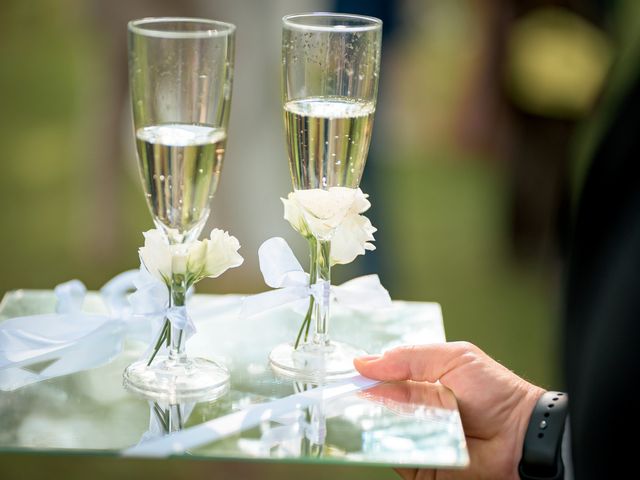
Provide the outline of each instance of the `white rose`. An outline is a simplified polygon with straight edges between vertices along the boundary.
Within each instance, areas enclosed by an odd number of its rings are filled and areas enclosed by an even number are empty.
[[[188,247],[190,246],[184,245],[172,245],[170,247],[172,254],[172,274],[180,274],[185,275],[187,272],[188,256],[189,258]]]
[[[368,219],[361,214],[369,209],[371,205],[366,194],[359,189],[354,189],[342,187],[333,187],[327,190],[318,189],[300,190],[290,193],[286,199],[282,199],[285,209],[284,217],[293,227],[297,231],[307,238],[311,236],[322,239],[331,238],[331,264],[346,264],[354,260],[357,255],[362,255],[368,250],[375,250],[374,245],[368,242],[374,241],[373,233],[377,230]]]
[[[335,230],[349,212],[353,204],[359,189],[355,189],[343,187],[332,187],[327,190],[317,189],[298,190],[294,192],[294,199],[297,202],[305,222],[310,232],[317,238],[323,240],[328,240],[333,234]]]
[[[359,188],[355,190],[354,197],[348,214],[359,214],[363,213],[368,210],[372,206],[368,199],[368,194],[363,193],[361,189]]]
[[[363,193],[358,187],[355,192],[354,198],[350,208],[344,219],[337,228],[332,238],[331,251],[331,264],[346,264],[351,262],[359,255],[364,255],[367,250],[375,250],[375,246],[369,242],[374,241],[373,233],[378,230],[371,223],[369,219],[361,214],[369,209],[371,205],[368,199],[368,195]]]
[[[169,245],[160,231],[156,229],[153,229],[143,233],[145,240],[144,246],[139,249],[139,256],[147,271],[157,278],[166,283],[170,281],[172,274],[172,252]]]
[[[287,199],[281,198],[284,206],[284,217],[294,229],[306,238],[313,237],[307,226],[303,214],[301,206],[296,197],[296,192],[293,192],[288,195]]]
[[[210,234],[210,238],[202,241],[206,246],[206,254],[204,268],[201,276],[215,278],[219,276],[227,270],[241,265],[244,260],[237,252],[240,247],[240,243],[235,237],[230,235],[226,232],[219,229],[213,229]]]
[[[198,240],[193,242],[189,245],[187,261],[187,271],[195,277],[200,279],[203,275],[202,274],[206,265],[207,247],[207,243]]]
[[[173,274],[187,275],[188,283],[192,284],[206,277],[218,277],[228,269],[239,266],[243,263],[243,258],[236,252],[241,246],[236,238],[221,230],[215,229],[211,231],[210,239],[183,244],[169,245],[160,231],[156,229],[144,232],[145,245],[139,249],[140,258],[149,273],[164,282],[170,285]]]
[[[331,252],[330,256],[331,264],[347,264],[351,262],[359,255],[364,255],[367,250],[375,250],[375,246],[369,242],[375,240],[373,234],[377,229],[373,226],[368,218],[363,215],[357,214],[352,214],[347,216],[343,222],[338,227],[335,232],[331,242]]]

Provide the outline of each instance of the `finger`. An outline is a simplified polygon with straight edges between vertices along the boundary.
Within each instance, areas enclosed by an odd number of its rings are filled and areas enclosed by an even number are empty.
[[[435,382],[457,367],[476,358],[480,352],[478,348],[467,342],[452,342],[447,343],[400,347],[387,351],[383,356],[372,356],[356,358],[354,364],[357,370],[364,376],[379,380],[407,380]]]

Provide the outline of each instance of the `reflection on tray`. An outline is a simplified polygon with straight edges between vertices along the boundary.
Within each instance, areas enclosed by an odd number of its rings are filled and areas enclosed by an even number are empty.
[[[452,393],[442,385],[411,382],[382,383],[363,391],[346,395],[326,402],[321,401],[304,408],[300,408],[278,417],[266,420],[257,428],[248,430],[232,438],[220,440],[194,453],[221,454],[239,449],[247,456],[256,458],[305,459],[317,458],[377,463],[464,466],[469,462],[456,401]],[[316,385],[294,383],[295,392],[306,390]]]

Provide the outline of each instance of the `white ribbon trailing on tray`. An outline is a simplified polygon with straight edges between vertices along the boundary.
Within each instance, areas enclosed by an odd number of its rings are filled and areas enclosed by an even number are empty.
[[[148,344],[157,336],[163,320],[168,317],[177,328],[184,329],[188,339],[196,330],[184,307],[169,308],[169,295],[167,286],[141,267],[140,271],[134,270],[120,274],[103,286],[100,293],[108,309],[108,314],[97,314],[82,312],[81,308],[86,292],[85,286],[77,279],[59,285],[54,289],[57,300],[56,313],[32,315],[13,318],[0,322],[0,390],[9,391],[43,380],[97,367],[108,363],[121,353],[125,339],[139,340]],[[135,293],[128,295],[135,288]]]
[[[274,237],[265,241],[258,250],[260,268],[266,284],[275,289],[244,298],[240,316],[248,317],[288,304],[297,310],[305,311],[308,306],[308,297],[313,296],[317,299],[322,293],[322,285],[309,285],[309,275],[303,269],[285,240],[279,237]],[[331,286],[331,296],[340,304],[347,307],[373,309],[386,308],[392,305],[389,293],[381,284],[378,275],[373,274],[359,277],[348,281],[338,286]]]

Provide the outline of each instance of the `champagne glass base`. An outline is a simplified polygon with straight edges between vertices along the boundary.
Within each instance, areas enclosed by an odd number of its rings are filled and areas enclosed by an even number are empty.
[[[229,388],[229,373],[225,367],[211,360],[200,358],[189,358],[178,361],[160,355],[148,366],[146,360],[141,360],[133,363],[126,368],[123,375],[125,388],[150,399],[166,401],[172,404],[189,401],[209,401],[214,400],[225,394]]]
[[[271,351],[269,358],[272,369],[280,375],[298,380],[320,383],[350,377],[358,373],[353,364],[353,358],[367,354],[361,349],[345,343],[331,341],[325,345],[320,345],[311,343],[300,345],[296,350],[292,344],[280,344]]]

